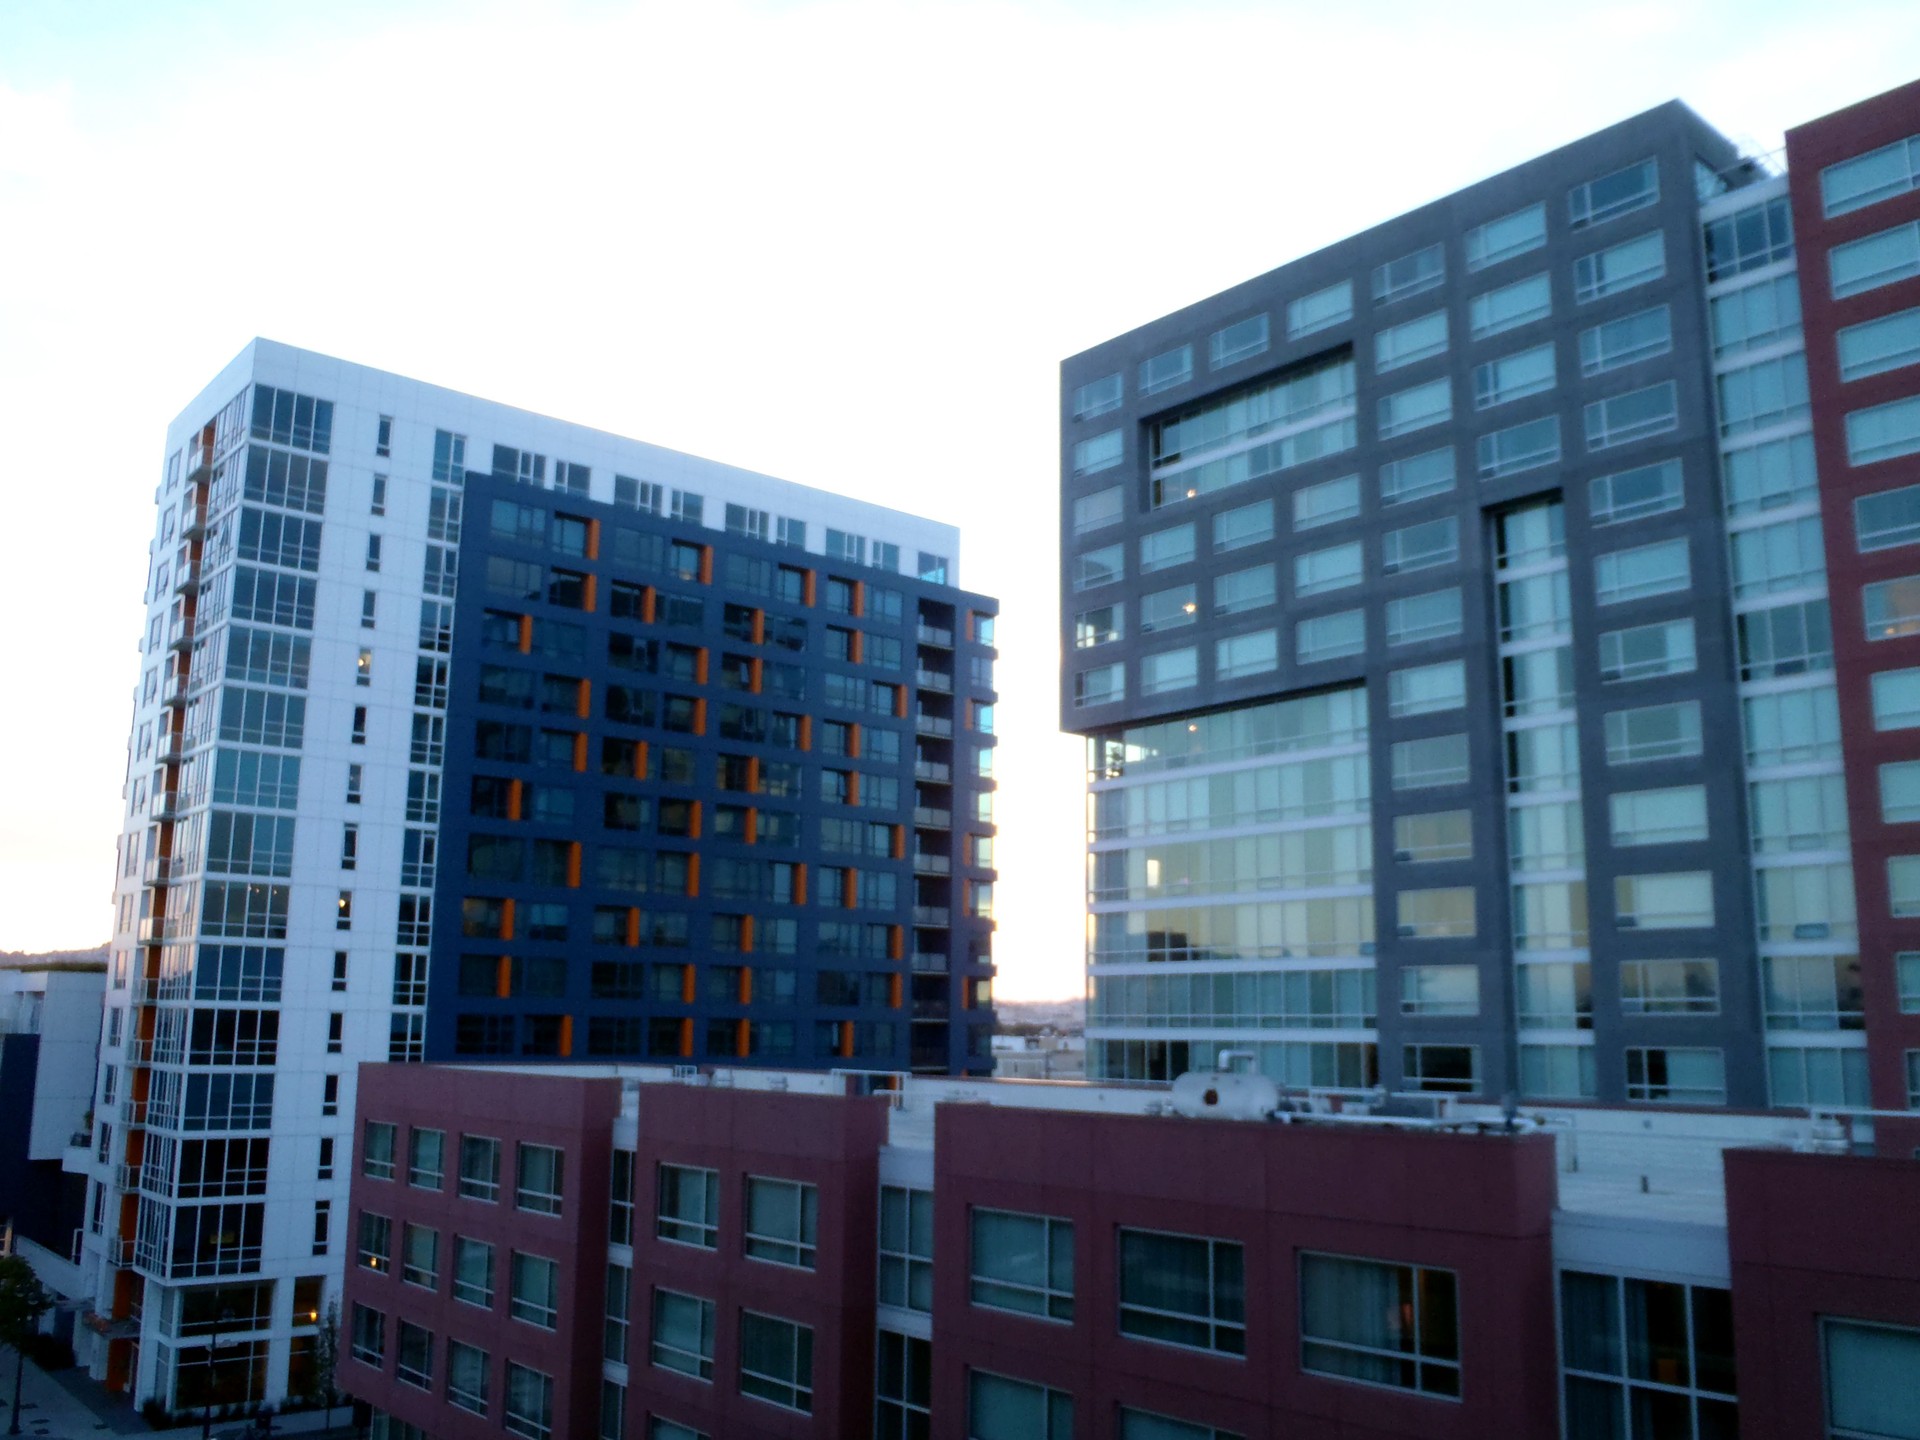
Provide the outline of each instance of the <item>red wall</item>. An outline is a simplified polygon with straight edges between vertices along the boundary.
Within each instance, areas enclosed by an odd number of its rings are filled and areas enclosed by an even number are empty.
[[[1890,760],[1920,758],[1920,730],[1874,731],[1869,680],[1874,671],[1920,666],[1920,635],[1868,643],[1864,630],[1860,587],[1873,581],[1920,573],[1920,547],[1905,546],[1861,556],[1857,548],[1852,502],[1860,495],[1920,482],[1920,457],[1904,457],[1856,468],[1848,464],[1844,426],[1845,413],[1920,392],[1920,368],[1911,367],[1841,384],[1834,335],[1839,328],[1920,304],[1920,276],[1837,301],[1832,296],[1827,253],[1831,247],[1920,218],[1920,191],[1883,201],[1830,220],[1824,219],[1819,180],[1822,168],[1920,131],[1920,81],[1788,131],[1789,182],[1803,309],[1814,442],[1819,471],[1856,887],[1872,1103],[1881,1110],[1907,1108],[1902,1051],[1920,1047],[1920,1015],[1899,1014],[1892,955],[1901,949],[1920,949],[1920,920],[1890,918],[1885,864],[1889,855],[1920,854],[1920,826],[1882,824],[1877,766]],[[1882,1122],[1882,1146],[1920,1146],[1920,1128]]]
[[[1122,1403],[1247,1434],[1298,1437],[1554,1437],[1558,1428],[1551,1215],[1555,1197],[1554,1151],[1550,1138],[1334,1130],[1248,1122],[1100,1115],[947,1105],[937,1111],[933,1435],[945,1440],[964,1436],[966,1371],[973,1366],[1071,1391],[1080,1440],[1107,1440]],[[1300,1371],[1295,1270],[1302,1250],[1446,1267],[1458,1273],[1464,1386],[1458,1402],[1308,1375]],[[1247,1358],[1218,1357],[1122,1337],[1117,1329],[1116,1230],[1123,1225],[1235,1240],[1246,1248]],[[976,1205],[1049,1214],[1075,1221],[1075,1322],[1069,1326],[973,1307],[968,1303],[968,1207]]]
[[[1727,1151],[1725,1169],[1741,1425],[1743,1440],[1780,1440],[1825,1434],[1819,1318],[1829,1316],[1920,1326],[1920,1164],[1908,1159],[1814,1155],[1768,1150]]]

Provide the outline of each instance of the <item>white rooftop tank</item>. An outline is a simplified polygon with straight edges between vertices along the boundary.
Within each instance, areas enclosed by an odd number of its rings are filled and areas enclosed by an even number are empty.
[[[1249,1120],[1264,1120],[1280,1106],[1280,1092],[1275,1082],[1262,1074],[1213,1071],[1189,1071],[1177,1077],[1172,1086],[1171,1103],[1175,1112],[1183,1116]]]

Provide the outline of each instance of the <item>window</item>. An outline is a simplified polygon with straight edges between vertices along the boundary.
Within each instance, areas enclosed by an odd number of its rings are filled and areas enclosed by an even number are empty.
[[[1730,537],[1734,597],[1745,598],[1821,584],[1825,578],[1825,553],[1820,518],[1813,516],[1739,530]]]
[[[1375,368],[1377,373],[1384,373],[1447,352],[1449,340],[1447,311],[1438,310],[1428,314],[1376,332],[1375,339]]]
[[[1236,614],[1273,604],[1277,597],[1275,567],[1270,564],[1218,576],[1213,585],[1213,614],[1218,615]]]
[[[1114,429],[1075,444],[1073,452],[1073,470],[1076,475],[1095,474],[1122,464],[1123,455],[1123,438],[1120,429]]]
[[[1622,523],[1680,509],[1685,500],[1681,462],[1677,458],[1594,478],[1589,485],[1590,515],[1595,525]]]
[[[1447,422],[1452,414],[1450,380],[1442,378],[1382,397],[1379,403],[1378,420],[1378,438],[1385,439]]]
[[[1611,1419],[1632,1415],[1645,1433],[1710,1436],[1733,1434],[1737,1428],[1732,1300],[1728,1290],[1567,1270],[1560,1274],[1560,1308],[1568,1434],[1606,1433]]]
[[[510,1314],[513,1318],[538,1327],[551,1330],[557,1326],[559,1275],[558,1263],[550,1259],[514,1251],[511,1258]]]
[[[463,1135],[461,1139],[458,1193],[461,1197],[494,1203],[498,1201],[501,1158],[501,1142],[495,1139]]]
[[[1536,204],[1470,229],[1464,238],[1468,271],[1477,271],[1518,255],[1540,248],[1546,244],[1545,206]]]
[[[1437,243],[1398,259],[1375,267],[1372,278],[1372,295],[1377,304],[1389,303],[1435,289],[1445,282],[1444,247]]]
[[[1920,856],[1898,856],[1887,859],[1890,911],[1893,918],[1912,918],[1920,915]]]
[[[1760,360],[1717,377],[1721,434],[1730,437],[1802,419],[1809,413],[1807,378],[1804,354],[1797,353]]]
[[[1920,1013],[1920,952],[1902,952],[1896,956],[1899,1004],[1899,1012],[1907,1014]]]
[[[359,1216],[357,1248],[357,1264],[364,1268],[381,1272],[390,1272],[392,1256],[392,1223],[390,1218],[362,1210]]]
[[[1472,819],[1470,810],[1449,811],[1395,816],[1393,824],[1394,858],[1402,863],[1428,863],[1471,859],[1473,851]]]
[[[506,1397],[503,1420],[505,1430],[526,1440],[549,1440],[552,1417],[553,1383],[550,1376],[509,1361],[506,1367]]]
[[[454,1406],[484,1416],[488,1409],[487,1388],[489,1356],[486,1351],[460,1341],[450,1339],[448,1343],[448,1372],[446,1398]]]
[[[1404,939],[1471,938],[1477,933],[1476,892],[1471,886],[1399,891],[1397,895],[1397,934]]]
[[[1470,1016],[1479,1014],[1480,1002],[1479,971],[1473,965],[1419,965],[1402,967],[1401,1012],[1408,1015],[1441,1016]]]
[[[1476,443],[1478,471],[1482,478],[1497,478],[1553,464],[1559,460],[1561,452],[1560,426],[1557,414],[1538,419],[1480,436]]]
[[[1715,352],[1718,357],[1732,357],[1750,350],[1798,341],[1802,335],[1802,316],[1797,277],[1789,273],[1710,300],[1710,315]]]
[[[1824,214],[1829,219],[1914,190],[1920,183],[1920,134],[1823,168],[1820,175]]]
[[[385,1359],[385,1314],[355,1301],[353,1307],[350,1349],[354,1360],[376,1367],[383,1367]]]
[[[1192,561],[1195,556],[1195,525],[1189,522],[1143,536],[1139,541],[1140,569],[1142,575]]]
[[[1747,763],[1751,766],[1796,763],[1800,761],[1836,758],[1840,752],[1837,692],[1831,684],[1807,689],[1751,696],[1743,699],[1744,729],[1747,739]]]
[[[368,537],[365,554],[365,568],[368,572],[375,573],[379,572],[381,568],[382,548],[382,536],[375,534]]]
[[[1395,719],[1462,708],[1466,702],[1466,674],[1463,660],[1453,660],[1432,665],[1396,670],[1389,674],[1389,715]]]
[[[1296,656],[1299,663],[1310,663],[1364,653],[1365,646],[1365,611],[1357,609],[1301,620],[1296,626]]]
[[[1125,697],[1124,667],[1117,663],[1078,672],[1075,676],[1074,702],[1076,708],[1117,702]]]
[[[1094,588],[1124,579],[1124,547],[1117,544],[1090,551],[1084,552],[1075,557],[1073,573],[1073,588],[1078,591]]]
[[[1629,241],[1582,257],[1575,262],[1574,274],[1576,303],[1587,303],[1661,278],[1665,273],[1664,237],[1660,231],[1653,231]]]
[[[1724,1054],[1716,1048],[1629,1047],[1626,1051],[1627,1086],[1626,1093],[1628,1101],[1698,1105],[1723,1105],[1725,1101]]]
[[[970,1210],[970,1297],[972,1304],[1065,1322],[1074,1319],[1074,1230],[1071,1220],[976,1208]]]
[[[1718,961],[1707,959],[1690,960],[1634,960],[1620,962],[1622,1012],[1629,1015],[1667,1015],[1716,1014],[1719,1010]]]
[[[1837,334],[1841,379],[1851,381],[1920,363],[1920,306],[1878,319],[1842,329]]]
[[[1920,453],[1920,395],[1846,414],[1845,425],[1849,464],[1859,466],[1909,454]]]
[[[1216,369],[1265,352],[1269,344],[1269,322],[1266,314],[1260,314],[1214,332],[1209,341],[1209,367]]]
[[[457,1235],[454,1240],[454,1269],[452,1285],[453,1298],[464,1303],[490,1308],[494,1299],[495,1271],[493,1245]]]
[[[1598,451],[1640,440],[1675,429],[1678,425],[1676,390],[1673,382],[1669,381],[1629,393],[1590,403],[1584,409],[1584,425],[1587,450]]]
[[[1586,329],[1580,336],[1581,367],[1583,376],[1594,376],[1667,353],[1672,349],[1671,313],[1668,306],[1662,305]]]
[[[1597,1093],[1592,1047],[1567,1044],[1521,1044],[1520,1048],[1521,1092],[1530,1097],[1574,1099],[1593,1099]]]
[[[405,1283],[429,1289],[436,1289],[438,1280],[439,1236],[437,1230],[408,1222],[403,1225],[402,1266],[402,1278]]]
[[[1465,783],[1470,773],[1469,751],[1466,734],[1455,734],[1395,742],[1391,748],[1392,789],[1402,791]]]
[[[1142,633],[1150,633],[1194,624],[1197,611],[1196,586],[1190,583],[1147,594],[1140,601],[1140,629]]]
[[[1618,683],[1693,671],[1696,667],[1694,627],[1691,618],[1602,633],[1599,640],[1600,671],[1602,682]]]
[[[1140,692],[1144,697],[1191,687],[1197,683],[1197,651],[1193,646],[1143,657],[1140,663],[1141,686]]]
[[[1710,927],[1714,922],[1715,907],[1710,872],[1697,871],[1616,876],[1615,883],[1616,922],[1621,928],[1656,929]]]
[[[1476,409],[1486,409],[1550,390],[1554,387],[1556,378],[1554,347],[1548,343],[1477,365],[1473,377]]]
[[[1273,501],[1266,500],[1219,513],[1213,520],[1213,547],[1216,554],[1266,542],[1275,536]]]
[[[968,1399],[967,1434],[970,1440],[1072,1440],[1074,1429],[1074,1404],[1070,1393],[969,1368],[968,1373]]]
[[[1288,337],[1295,339],[1329,328],[1352,318],[1352,281],[1341,281],[1336,284],[1289,302],[1287,306]]]
[[[1455,457],[1451,446],[1383,464],[1378,473],[1379,489],[1383,505],[1403,504],[1453,490],[1456,482]]]
[[[393,1180],[396,1173],[397,1128],[393,1123],[369,1121],[364,1126],[362,1174],[370,1179]]]
[[[663,1240],[710,1249],[717,1248],[719,1204],[719,1178],[716,1170],[662,1163],[658,1166],[656,1235]]]
[[[1139,370],[1139,392],[1143,397],[1156,394],[1191,380],[1193,369],[1191,345],[1184,345],[1143,362]]]
[[[1725,489],[1729,515],[1741,515],[1812,500],[1817,492],[1811,436],[1801,434],[1730,452],[1725,459]]]
[[[1861,497],[1854,501],[1857,542],[1860,552],[1866,553],[1920,542],[1920,486],[1911,486]]]
[[[1473,297],[1469,305],[1470,334],[1475,341],[1512,330],[1549,316],[1552,312],[1550,277],[1545,271],[1494,289]]]
[[[1076,648],[1089,648],[1118,640],[1123,636],[1124,604],[1115,603],[1080,612],[1074,618],[1074,643]]]
[[[1447,517],[1390,531],[1382,537],[1382,571],[1387,574],[1398,574],[1455,563],[1459,554],[1459,528],[1456,516]]]
[[[1767,610],[1746,612],[1735,617],[1742,678],[1751,680],[1831,669],[1833,661],[1829,614],[1826,600],[1799,602]]]
[[[1828,254],[1832,292],[1836,299],[1849,297],[1920,274],[1920,221],[1916,221],[1834,247]]]
[[[1402,1047],[1402,1085],[1407,1090],[1432,1093],[1471,1093],[1479,1089],[1478,1070],[1479,1046],[1443,1044],[1407,1044]]]
[[[1594,559],[1596,604],[1603,606],[1688,590],[1691,584],[1688,541],[1683,537],[1676,538],[1630,549],[1603,554]]]
[[[1573,187],[1568,194],[1570,227],[1576,229],[1598,224],[1616,217],[1657,203],[1659,196],[1658,168],[1654,159],[1647,159],[1608,175]]]
[[[1363,546],[1358,540],[1344,544],[1295,556],[1295,595],[1302,598],[1359,584],[1363,578]]]
[[[409,1138],[409,1184],[415,1187],[436,1190],[442,1187],[444,1176],[444,1152],[445,1132],[437,1129],[412,1128]]]
[[[1920,727],[1920,668],[1875,673],[1870,680],[1875,730],[1882,731]]]
[[[748,1176],[745,1185],[745,1253],[748,1257],[811,1270],[815,1264],[818,1194],[815,1185],[757,1176]]]
[[[1120,522],[1123,516],[1122,491],[1120,486],[1113,486],[1073,500],[1073,532],[1077,535]]]
[[[880,1196],[878,1303],[932,1313],[933,1195],[931,1191],[883,1185]]]
[[[1240,678],[1248,675],[1270,672],[1278,667],[1278,631],[1269,629],[1223,638],[1215,643],[1215,678],[1221,680]]]
[[[1460,1346],[1456,1276],[1450,1271],[1330,1255],[1300,1255],[1301,1367],[1310,1373],[1444,1396],[1460,1395]]]
[[[1229,1241],[1122,1228],[1119,1232],[1119,1326],[1122,1336],[1238,1356],[1245,1355],[1244,1254],[1241,1244]]]
[[[1293,494],[1293,529],[1300,531],[1352,518],[1360,513],[1359,476],[1346,476],[1302,488]]]
[[[1920,1370],[1920,1328],[1908,1328],[1823,1316],[1820,1328],[1824,1357],[1826,1415],[1832,1440],[1899,1440],[1920,1434],[1920,1394],[1909,1378]],[[1909,1073],[1914,1055],[1909,1051]]]
[[[652,1365],[704,1380],[712,1379],[715,1348],[716,1307],[712,1301],[656,1287],[653,1292],[650,1361]]]
[[[1871,642],[1920,634],[1920,574],[1868,584],[1861,589],[1866,638]]]
[[[813,1329],[784,1319],[743,1310],[740,1316],[740,1359],[739,1390],[743,1394],[804,1413],[811,1413],[813,1396]]]
[[[875,1417],[874,1440],[925,1440],[931,1429],[931,1341],[883,1329],[876,1333]]]
[[[558,1148],[537,1144],[521,1143],[518,1147],[516,1208],[527,1212],[550,1215],[560,1215],[562,1202],[564,1155]]]
[[[1618,792],[1609,797],[1613,845],[1618,846],[1641,846],[1704,840],[1709,838],[1705,786],[1694,785],[1653,790]]]
[[[1239,1434],[1207,1425],[1191,1423],[1123,1406],[1119,1412],[1120,1423],[1119,1440],[1245,1440]]]
[[[400,1383],[426,1390],[432,1389],[433,1333],[404,1319],[397,1321],[397,1355],[395,1377]]]
[[[1073,392],[1071,409],[1074,420],[1094,418],[1119,409],[1123,401],[1123,382],[1121,374],[1118,372],[1081,385]]]
[[[1387,645],[1396,646],[1459,635],[1463,627],[1462,592],[1456,587],[1388,601],[1385,610]]]
[[[1719,281],[1792,258],[1794,249],[1789,200],[1783,195],[1708,223],[1704,228],[1710,281]]]

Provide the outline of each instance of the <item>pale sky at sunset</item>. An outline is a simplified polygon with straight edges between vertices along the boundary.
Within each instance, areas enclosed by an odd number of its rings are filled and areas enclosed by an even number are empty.
[[[166,422],[255,334],[960,525],[963,584],[1001,597],[998,993],[1014,1000],[1078,993],[1083,929],[1081,744],[1057,734],[1056,371],[1061,357],[1627,115],[1678,96],[1742,144],[1773,150],[1786,127],[1920,76],[1920,4],[1905,0],[1589,5],[1070,0],[700,0],[696,3],[226,3],[0,0],[0,390],[9,563],[0,573],[1,679],[0,950],[89,945],[105,939],[147,542]]]

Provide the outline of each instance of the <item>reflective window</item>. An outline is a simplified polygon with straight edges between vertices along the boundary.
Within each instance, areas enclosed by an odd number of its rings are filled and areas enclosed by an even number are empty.
[[[1214,332],[1209,341],[1209,367],[1216,369],[1265,352],[1269,344],[1269,322],[1266,314],[1260,314]]]
[[[1275,670],[1278,663],[1278,632],[1270,629],[1219,639],[1215,648],[1215,677],[1222,680]]]
[[[1657,162],[1650,158],[1603,177],[1575,186],[1568,193],[1569,225],[1576,229],[1596,224],[1657,203],[1659,196],[1659,180]]]
[[[1355,517],[1360,513],[1360,489],[1358,476],[1347,476],[1301,488],[1295,492],[1293,499],[1293,529],[1299,531]]]
[[[1362,653],[1365,648],[1365,611],[1355,609],[1300,621],[1296,627],[1297,659],[1302,663],[1309,663]]]
[[[1789,199],[1783,195],[1708,223],[1704,228],[1709,281],[1725,280],[1751,270],[1792,258],[1794,249]]]
[[[1372,280],[1372,294],[1376,303],[1389,303],[1438,288],[1445,280],[1444,247],[1438,243],[1375,268]]]
[[[1435,664],[1392,671],[1389,675],[1389,713],[1394,719],[1464,708],[1466,701],[1466,678],[1464,662],[1459,659]]]
[[[1556,373],[1554,347],[1549,343],[1515,353],[1478,365],[1473,374],[1476,409],[1485,409],[1550,390],[1555,385]]]
[[[1920,452],[1920,395],[1845,415],[1845,424],[1849,463],[1858,466]]]
[[[1382,572],[1389,574],[1404,573],[1453,563],[1459,558],[1459,527],[1457,517],[1449,516],[1440,519],[1389,531],[1381,538]]]
[[[1824,168],[1819,175],[1825,216],[1830,219],[1914,190],[1920,183],[1920,135],[1916,135]]]
[[[1443,353],[1448,349],[1448,317],[1445,310],[1437,311],[1376,332],[1375,339],[1375,372],[1383,373]]]
[[[1456,1278],[1450,1271],[1350,1257],[1306,1253],[1300,1256],[1300,1306],[1301,1366],[1306,1372],[1442,1396],[1459,1396],[1461,1386],[1459,1316]]]
[[[1688,542],[1683,536],[1668,540],[1599,555],[1594,560],[1596,604],[1604,606],[1687,590],[1691,583]]]
[[[1469,307],[1470,333],[1473,340],[1481,340],[1546,318],[1552,311],[1550,276],[1546,271],[1472,297]]]
[[[1683,506],[1685,498],[1681,463],[1677,458],[1594,478],[1589,485],[1590,517],[1596,525],[1621,523],[1679,509]]]
[[[1920,363],[1920,306],[1840,330],[1837,337],[1841,379],[1850,381]]]
[[[1609,797],[1612,842],[1615,846],[1630,847],[1704,840],[1709,837],[1705,786],[1692,785],[1653,790],[1618,792]]]
[[[1862,606],[1867,640],[1873,641],[1907,637],[1920,633],[1920,575],[1911,575],[1868,584],[1862,587]]]
[[[1122,463],[1123,455],[1122,431],[1115,429],[1076,443],[1073,450],[1073,470],[1076,475],[1087,475],[1110,469]]]
[[[1461,633],[1463,626],[1462,593],[1457,587],[1388,600],[1385,609],[1387,644],[1393,646],[1449,637]]]
[[[1622,682],[1691,671],[1696,668],[1694,622],[1689,618],[1602,633],[1599,642],[1600,669],[1603,682]]]
[[[1216,552],[1228,551],[1262,543],[1272,539],[1276,532],[1273,500],[1264,500],[1256,503],[1221,512],[1212,521],[1213,547]]]
[[[1470,229],[1464,238],[1468,271],[1477,271],[1510,258],[1543,247],[1546,242],[1546,221],[1544,204],[1536,204]]]
[[[1336,284],[1289,302],[1287,308],[1289,338],[1297,338],[1329,328],[1352,317],[1352,281],[1341,281]]]
[[[1141,363],[1139,374],[1139,391],[1142,396],[1152,395],[1184,383],[1191,379],[1193,371],[1192,349],[1191,345],[1184,345]]]
[[[1797,274],[1785,274],[1710,300],[1711,325],[1716,356],[1725,357],[1765,346],[1795,342],[1802,336],[1801,308]]]
[[[1302,598],[1359,584],[1363,578],[1363,545],[1357,541],[1297,555],[1294,562],[1294,587],[1296,596]]]
[[[1606,322],[1580,333],[1581,374],[1589,377],[1668,353],[1672,347],[1671,313],[1668,306],[1663,305]]]
[[[1803,418],[1810,412],[1804,354],[1794,353],[1757,362],[1717,376],[1721,434],[1729,437]]]
[[[1672,430],[1678,425],[1676,387],[1669,381],[1639,390],[1589,403],[1584,410],[1584,427],[1587,450],[1597,451],[1643,439]]]
[[[1481,478],[1496,478],[1552,464],[1560,459],[1561,450],[1559,418],[1556,414],[1480,436],[1477,441],[1477,463]]]
[[[1835,299],[1845,298],[1920,274],[1920,220],[1834,247],[1828,254],[1832,292]]]
[[[1666,272],[1663,234],[1657,230],[1617,245],[1579,258],[1574,265],[1575,298],[1578,303],[1591,302],[1661,278]]]
[[[1100,379],[1078,386],[1073,393],[1071,412],[1075,420],[1092,418],[1109,413],[1121,407],[1123,396],[1123,377],[1117,372]]]
[[[1382,397],[1379,402],[1378,421],[1378,436],[1383,439],[1444,423],[1452,416],[1450,380],[1443,378]]]
[[[1730,517],[1812,500],[1817,495],[1817,478],[1814,467],[1812,437],[1802,433],[1729,452],[1725,458],[1724,494]]]
[[[1456,483],[1455,455],[1451,446],[1389,462],[1381,466],[1378,479],[1381,498],[1384,505],[1402,504],[1451,491]]]
[[[1860,552],[1866,553],[1920,542],[1920,486],[1910,486],[1860,497],[1854,503],[1857,542]]]
[[[1617,876],[1615,882],[1616,923],[1622,928],[1655,929],[1707,927],[1713,925],[1715,909],[1710,872],[1698,871]]]
[[[1191,687],[1197,683],[1197,651],[1193,646],[1146,656],[1141,659],[1141,694],[1152,695]]]
[[[1267,564],[1218,576],[1213,583],[1213,608],[1216,615],[1235,614],[1273,604],[1277,597],[1274,565]]]

